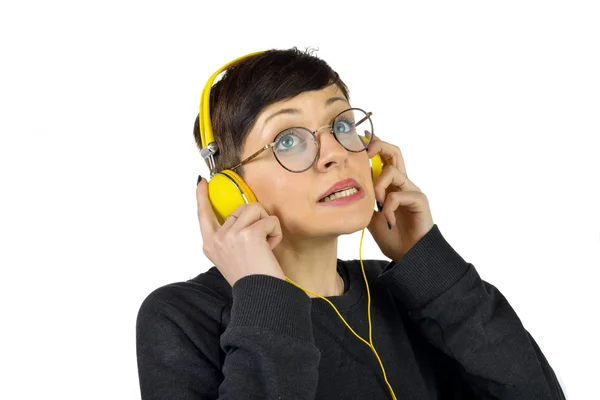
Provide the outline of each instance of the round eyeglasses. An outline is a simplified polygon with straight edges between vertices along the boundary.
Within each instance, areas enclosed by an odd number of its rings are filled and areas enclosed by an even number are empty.
[[[304,127],[294,127],[286,129],[278,134],[272,143],[265,146],[230,169],[235,170],[268,149],[272,149],[275,157],[281,166],[288,171],[297,173],[305,171],[312,167],[318,158],[320,148],[315,133],[324,128],[328,128],[338,142],[347,150],[351,152],[360,152],[366,150],[373,137],[373,124],[371,118],[372,113],[358,108],[351,108],[341,112],[333,119],[331,124],[319,128],[313,131]]]

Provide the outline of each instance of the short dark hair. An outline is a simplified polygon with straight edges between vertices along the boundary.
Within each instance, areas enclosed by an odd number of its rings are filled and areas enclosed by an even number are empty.
[[[214,156],[216,172],[236,166],[241,160],[242,146],[258,115],[264,108],[279,101],[292,98],[306,91],[319,90],[335,83],[349,101],[349,90],[337,73],[323,60],[313,55],[309,48],[302,52],[295,47],[290,49],[282,50],[272,49],[242,61],[226,70],[222,77],[212,88],[210,95],[210,112],[214,136],[219,149],[218,153]],[[199,120],[196,116],[193,133],[198,149],[202,148],[199,130]],[[243,166],[235,170],[243,178]]]

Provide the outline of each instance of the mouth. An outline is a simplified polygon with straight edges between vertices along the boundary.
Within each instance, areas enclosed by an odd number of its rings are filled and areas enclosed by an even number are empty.
[[[355,179],[350,178],[342,181],[338,182],[331,187],[322,195],[318,201],[318,203],[326,203],[333,202],[340,203],[339,199],[345,199],[352,200],[364,197],[364,191]]]
[[[336,192],[333,194],[328,196],[323,199],[319,200],[318,204],[329,205],[340,205],[349,203],[362,198],[365,196],[364,192],[354,187],[348,189]]]

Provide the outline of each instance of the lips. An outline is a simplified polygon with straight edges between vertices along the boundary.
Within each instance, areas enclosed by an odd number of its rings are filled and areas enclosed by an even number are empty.
[[[327,190],[327,191],[320,195],[319,200],[320,201],[331,194],[335,192],[353,187],[360,191],[362,191],[361,187],[356,180],[351,178],[348,178],[343,180],[336,183]]]

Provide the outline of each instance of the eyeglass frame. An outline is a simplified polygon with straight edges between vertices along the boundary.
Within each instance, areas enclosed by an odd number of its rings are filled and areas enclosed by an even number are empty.
[[[293,127],[287,128],[276,135],[273,142],[264,146],[260,149],[245,159],[235,166],[227,169],[235,170],[258,156],[264,151],[270,148],[272,149],[281,134],[291,129],[303,129],[310,132],[317,147],[317,152],[315,157],[310,166],[303,170],[299,171],[294,171],[285,167],[274,153],[275,150],[273,150],[273,155],[282,168],[294,173],[299,173],[304,172],[311,168],[319,157],[320,153],[320,144],[315,134],[322,129],[328,127],[330,132],[334,137],[335,139],[345,150],[356,153],[364,151],[368,149],[368,146],[372,141],[374,130],[373,128],[368,143],[363,142],[365,147],[361,150],[355,151],[347,149],[339,140],[334,131],[333,122],[341,115],[352,110],[357,110],[363,112],[367,116],[354,124],[355,126],[360,124],[368,118],[371,122],[371,126],[374,127],[371,118],[372,112],[367,112],[360,108],[352,107],[338,113],[332,120],[331,124],[322,126],[313,131],[305,127]]]

